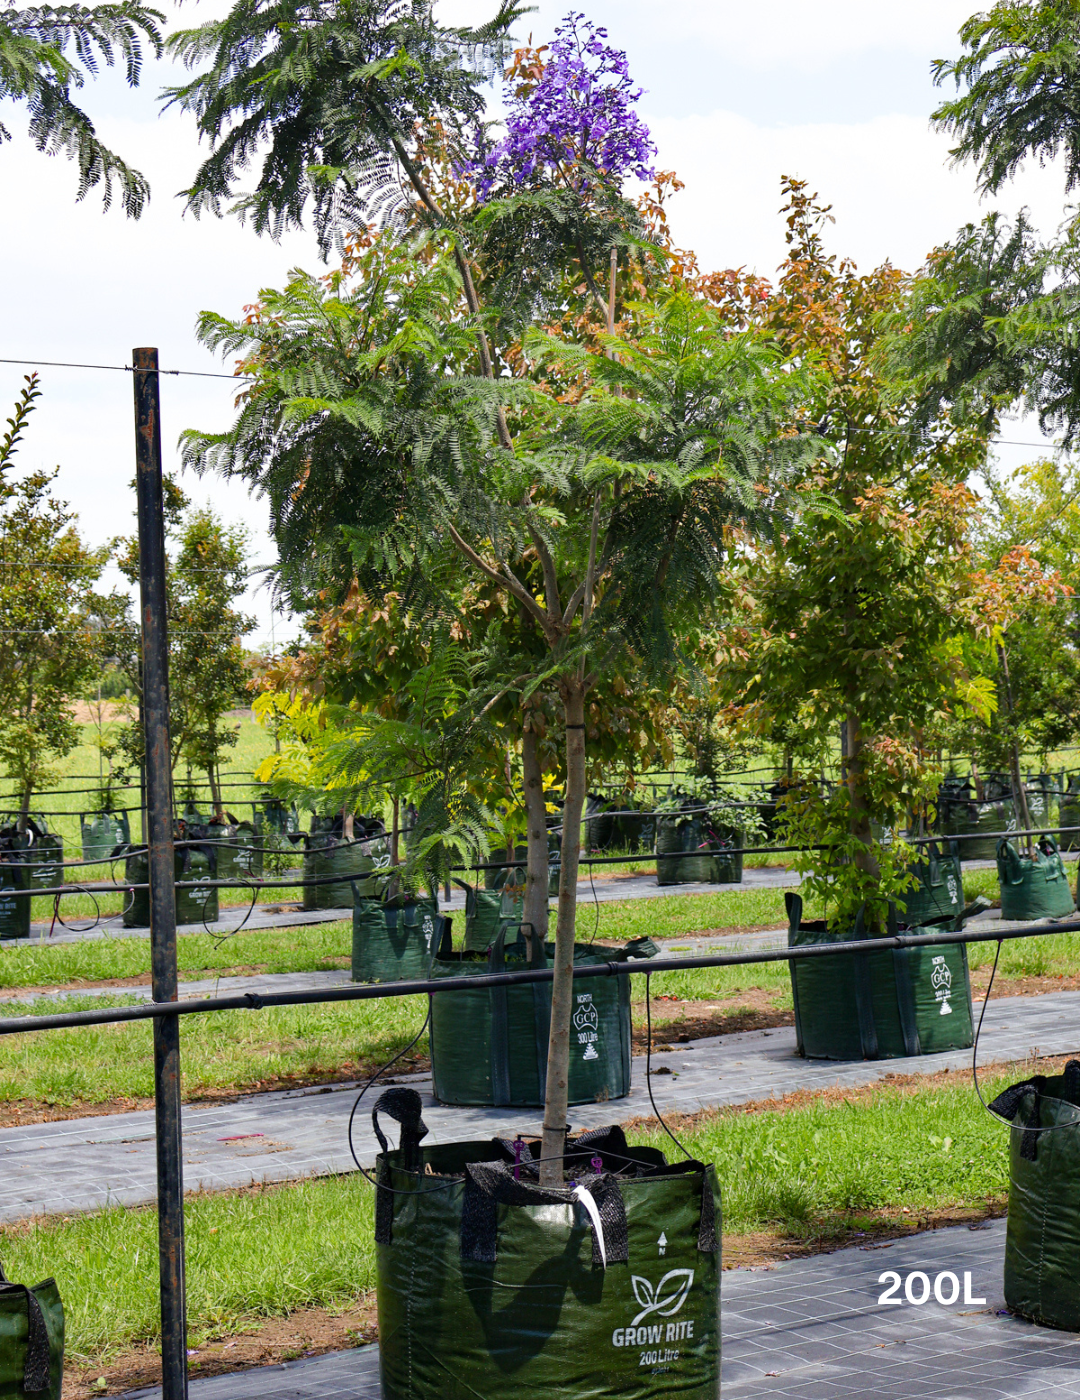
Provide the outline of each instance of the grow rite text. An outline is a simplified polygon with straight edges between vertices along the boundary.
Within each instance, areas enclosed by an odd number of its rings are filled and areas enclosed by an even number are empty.
[[[612,1345],[616,1347],[629,1347],[692,1339],[694,1324],[691,1319],[678,1322],[616,1329],[612,1335]]]

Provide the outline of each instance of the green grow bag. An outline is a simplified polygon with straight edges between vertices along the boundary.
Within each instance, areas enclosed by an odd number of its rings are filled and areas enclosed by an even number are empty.
[[[980,802],[971,797],[939,797],[939,817],[938,828],[943,835],[970,837],[953,843],[954,853],[963,861],[995,859],[998,843],[1002,834],[1016,829],[1015,805],[1010,797]]]
[[[548,832],[548,896],[558,898],[561,874],[561,830]]]
[[[625,849],[630,852],[651,848],[654,837],[655,826],[652,818],[633,809],[630,799],[613,800],[594,794],[589,794],[586,807],[585,850]]]
[[[964,899],[961,866],[958,856],[942,855],[934,843],[924,847],[925,859],[913,863],[909,868],[918,879],[919,884],[900,897],[906,906],[902,913],[903,922],[909,927],[945,919],[955,919],[964,908]]]
[[[1080,1331],[1080,1060],[1070,1060],[1061,1076],[1036,1076],[1009,1087],[990,1104],[991,1111],[1014,1123],[1010,1138],[1010,1175],[1004,1273],[1005,1302],[1011,1310],[1041,1325],[1075,1332]]]
[[[215,842],[217,859],[217,879],[242,878],[262,878],[264,841],[257,833],[253,823],[244,821],[233,823],[209,823],[203,827],[189,831],[189,838]]]
[[[514,861],[521,861],[521,867],[490,869],[484,870],[484,888],[490,890],[501,890],[509,879],[511,886],[522,886],[525,881],[527,858],[527,845],[517,845],[514,849]],[[492,864],[506,859],[506,847],[501,850],[495,849],[487,858],[487,863]]]
[[[523,897],[515,897],[510,891],[478,890],[461,881],[455,881],[466,890],[466,901],[464,947],[466,951],[486,953],[496,939],[505,920],[519,924],[523,915]]]
[[[1050,774],[1039,774],[1034,777],[1029,775],[1025,782],[1025,793],[1031,824],[1034,829],[1047,828],[1054,824],[1057,794],[1051,783]]]
[[[1006,920],[1029,921],[1045,919],[1059,919],[1075,913],[1076,904],[1058,848],[1052,837],[1039,837],[1035,843],[1032,855],[1018,851],[1009,841],[1000,840],[997,851],[997,865],[1001,896],[1001,915]]]
[[[896,949],[867,954],[851,952],[790,962],[798,1054],[808,1058],[847,1060],[907,1057],[969,1047],[973,1044],[973,1020],[966,946],[959,944]],[[789,921],[788,947],[870,938],[859,915],[854,930],[841,934],[820,921],[802,923],[802,897],[789,892],[785,896]],[[896,932],[895,909],[890,912],[889,931]]]
[[[424,1147],[419,1095],[398,1087],[379,1098],[372,1117],[383,1151],[377,1159],[376,1234],[381,1400],[660,1400],[718,1400],[720,1393],[720,1199],[714,1167],[694,1160],[670,1166],[656,1148],[628,1146],[620,1127],[601,1129],[566,1141],[566,1188],[540,1188],[533,1144],[493,1139]],[[380,1111],[402,1123],[400,1147],[390,1151],[379,1123]]]
[[[119,846],[131,844],[130,825],[127,811],[118,812],[84,813],[80,816],[82,847],[82,859],[87,860],[107,860]]]
[[[63,1306],[55,1280],[50,1278],[32,1287],[11,1283],[0,1267],[0,1396],[5,1400],[61,1400],[63,1385],[63,1366],[65,1339],[65,1320]]]
[[[1080,828],[1080,775],[1069,776],[1067,786],[1061,797],[1059,805],[1059,823],[1063,829],[1061,835],[1061,849],[1069,851],[1080,849],[1080,829],[1071,832],[1065,829],[1071,827]]]
[[[394,902],[359,897],[353,907],[352,980],[358,982],[381,982],[427,978],[432,960],[444,937],[449,940],[450,921],[438,912],[436,901]]]
[[[727,827],[714,828],[699,817],[665,814],[658,817],[656,825],[657,883],[662,886],[697,882],[716,883],[740,883],[743,875],[743,833]],[[683,855],[679,858],[664,860],[662,856],[698,851],[698,855]]]
[[[28,889],[26,868],[18,859],[6,854],[0,854],[0,939],[30,938],[31,899],[24,897],[17,897],[11,891]]]
[[[389,866],[389,848],[385,838],[349,842],[325,833],[307,836],[303,862],[303,880],[338,876],[337,881],[305,886],[303,894],[303,910],[308,911],[352,907],[356,898],[370,899],[378,897],[383,880],[374,873]]]
[[[214,923],[219,917],[218,886],[208,884],[175,890],[177,925]],[[186,847],[176,852],[174,859],[174,878],[176,882],[210,880],[216,879],[216,853],[210,844],[203,848]],[[149,889],[143,888],[130,891],[123,915],[123,927],[128,928],[150,927],[150,910]],[[147,884],[149,867],[147,852],[144,848],[127,854],[125,861],[125,879],[130,885]]]
[[[499,1106],[540,1106],[544,1103],[552,984],[537,983],[510,987],[484,988],[431,997],[430,1043],[435,1097],[445,1104]],[[575,985],[570,1051],[569,1100],[571,1104],[622,1098],[629,1092],[631,1075],[630,987],[627,977],[585,979]],[[448,953],[435,959],[430,976],[436,979],[547,966],[555,945],[535,946],[531,961],[521,928],[505,921],[488,953]],[[648,938],[633,940],[621,948],[579,944],[575,946],[574,966],[654,956],[657,949]],[[507,933],[512,929],[517,941],[506,948]]]
[[[253,816],[253,824],[257,833],[284,838],[301,833],[299,815],[295,804],[287,806],[281,799],[266,797],[252,804]]]

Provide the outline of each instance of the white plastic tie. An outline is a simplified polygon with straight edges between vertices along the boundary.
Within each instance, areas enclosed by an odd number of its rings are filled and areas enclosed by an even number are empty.
[[[584,1206],[590,1217],[599,1249],[603,1269],[607,1267],[607,1261],[603,1227],[598,1207],[590,1191],[585,1186],[577,1185],[572,1192],[572,1197]]]

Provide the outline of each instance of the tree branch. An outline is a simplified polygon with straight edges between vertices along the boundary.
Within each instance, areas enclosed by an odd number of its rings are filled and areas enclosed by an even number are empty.
[[[471,265],[461,250],[455,237],[453,241],[453,253],[462,281],[467,304],[472,315],[478,319],[476,331],[483,378],[493,382],[495,378],[487,336],[479,321],[481,310],[472,275]],[[450,221],[428,188],[419,170],[397,137],[392,135],[391,139],[396,154],[419,197],[443,228],[451,229]],[[496,410],[496,426],[500,445],[507,451],[512,451],[512,443],[503,406],[499,405]]]
[[[559,637],[552,627],[548,618],[527,589],[508,567],[504,573],[490,565],[466,542],[453,525],[449,523],[448,528],[454,545],[472,565],[488,579],[511,592],[539,625],[548,643],[554,647]]]
[[[557,573],[551,553],[541,535],[530,525],[529,532],[541,563],[543,571],[548,616],[550,621],[557,622],[559,610],[559,595]]]

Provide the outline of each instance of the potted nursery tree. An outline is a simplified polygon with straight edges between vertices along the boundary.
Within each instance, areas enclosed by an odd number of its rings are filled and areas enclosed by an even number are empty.
[[[829,450],[806,481],[838,504],[838,512],[809,514],[751,559],[746,568],[745,662],[728,673],[734,695],[759,733],[778,723],[811,722],[823,738],[844,729],[839,784],[825,787],[809,771],[781,804],[783,835],[802,850],[795,858],[804,893],[824,905],[829,923],[802,924],[802,897],[789,897],[791,943],[842,940],[884,930],[925,872],[925,857],[901,835],[908,815],[931,799],[935,785],[924,738],[939,714],[967,706],[986,714],[993,700],[989,686],[962,666],[962,648],[970,634],[990,638],[999,620],[991,590],[983,587],[969,532],[976,501],[965,482],[986,453],[986,433],[977,426],[964,431],[945,414],[925,419],[919,396],[891,377],[878,352],[876,324],[905,305],[906,278],[888,265],[864,275],[825,252],[821,231],[829,216],[799,181],[786,181],[789,252],[776,289],[760,306],[761,321],[794,358],[812,357],[824,371],[809,413]],[[839,1058],[912,1054],[971,1042],[970,992],[962,947],[943,951],[820,959],[791,966],[799,1041],[803,1053]]]
[[[814,445],[785,432],[802,380],[685,287],[667,286],[622,327],[616,306],[618,275],[631,275],[634,213],[620,195],[623,172],[644,169],[651,153],[622,56],[578,16],[563,22],[549,51],[519,54],[504,141],[473,140],[483,107],[476,74],[462,58],[484,46],[498,55],[512,10],[477,32],[442,28],[426,8],[370,3],[310,12],[306,24],[262,29],[246,8],[176,39],[192,63],[213,52],[211,67],[174,95],[197,114],[216,147],[192,189],[195,202],[224,193],[265,133],[273,148],[251,207],[258,225],[300,217],[309,186],[280,184],[279,172],[320,166],[312,191],[323,236],[350,198],[366,219],[388,166],[406,183],[398,219],[424,234],[409,246],[392,229],[361,247],[352,267],[358,286],[300,278],[244,324],[204,315],[204,342],[241,350],[254,381],[234,426],[223,435],[187,435],[187,460],[244,476],[270,495],[283,579],[409,585],[438,613],[448,580],[466,569],[522,613],[537,638],[538,664],[516,683],[524,704],[545,684],[559,693],[565,737],[566,786],[543,1131],[534,1144],[422,1147],[418,1097],[393,1090],[376,1107],[402,1123],[402,1147],[381,1157],[377,1214],[385,1396],[434,1397],[465,1367],[474,1391],[552,1396],[588,1386],[615,1395],[678,1393],[703,1399],[718,1392],[716,1208],[713,1169],[631,1150],[619,1129],[568,1140],[570,1041],[575,1005],[575,912],[591,691],[628,653],[658,671],[680,665],[679,626],[692,630],[715,593],[733,519],[759,526],[783,513],[785,478]],[[583,288],[597,320],[578,339],[534,328]],[[407,1282],[405,1261],[431,1246],[423,1296]],[[530,791],[529,853],[548,863]],[[307,130],[275,119],[299,104],[310,112]],[[288,68],[296,77],[256,85],[254,73]],[[243,110],[246,136],[240,144],[222,131]],[[396,1203],[406,1197],[418,1208],[411,1226]],[[317,59],[292,64],[296,42]],[[501,1253],[510,1232],[528,1247]],[[314,373],[321,385],[318,405],[306,393]]]

